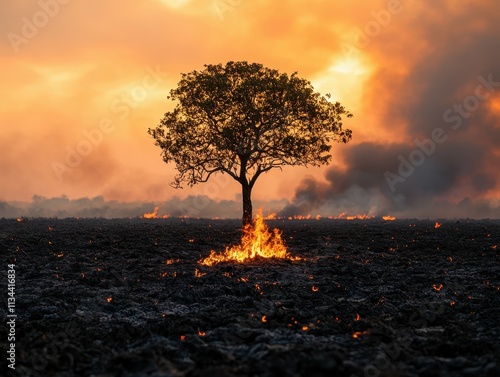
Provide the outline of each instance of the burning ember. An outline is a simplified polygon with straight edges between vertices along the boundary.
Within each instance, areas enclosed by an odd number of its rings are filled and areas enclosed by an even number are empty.
[[[384,216],[382,217],[384,221],[395,221],[396,219],[395,217],[388,215],[386,216]]]
[[[440,223],[436,222],[434,227],[437,229],[438,228],[442,226],[442,223]]]
[[[240,245],[237,245],[230,248],[226,248],[225,252],[218,254],[212,250],[208,257],[199,261],[201,265],[211,266],[218,263],[227,261],[240,262],[244,262],[253,259],[258,256],[265,258],[285,258],[293,260],[300,260],[300,258],[290,256],[278,229],[274,229],[271,234],[262,216],[259,212],[254,220],[254,224],[245,226],[243,230],[243,234]]]
[[[354,333],[353,333],[352,337],[356,339],[362,336],[367,334],[367,331],[362,331],[364,332],[358,331]]]
[[[433,284],[433,289],[437,291],[439,291],[443,288],[443,284],[436,285],[438,284]]]

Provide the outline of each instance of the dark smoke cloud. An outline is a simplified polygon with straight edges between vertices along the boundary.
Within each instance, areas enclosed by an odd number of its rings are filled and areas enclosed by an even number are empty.
[[[446,2],[430,3],[427,13],[406,22],[403,27],[415,33],[427,46],[424,53],[417,56],[411,50],[411,45],[395,45],[391,34],[373,41],[374,54],[402,58],[410,73],[398,78],[389,65],[384,66],[374,76],[367,93],[370,104],[386,108],[381,123],[394,132],[404,133],[406,142],[395,144],[381,144],[370,142],[339,147],[336,151],[343,151],[344,171],[332,166],[326,173],[326,184],[309,177],[303,179],[291,204],[282,209],[282,215],[330,214],[335,215],[345,211],[350,214],[367,213],[373,215],[395,214],[404,217],[453,217],[500,218],[500,202],[485,199],[489,193],[499,191],[498,168],[500,164],[500,118],[491,110],[490,101],[500,98],[500,85],[495,83],[492,90],[483,86],[480,93],[489,95],[485,100],[474,99],[478,85],[491,79],[500,84],[500,59],[498,18],[500,9],[497,5],[483,6],[466,5],[458,14],[456,9],[447,9]],[[412,174],[393,184],[393,191],[384,176],[387,171],[398,175],[399,156],[407,160],[417,147],[415,140],[432,139],[432,131],[437,128],[442,128],[447,140],[436,144],[433,152],[425,156],[425,160]],[[468,97],[473,111],[462,110],[462,115],[455,110],[455,104],[463,106]],[[436,14],[455,15],[443,24],[443,18]],[[446,110],[451,110],[445,118]]]

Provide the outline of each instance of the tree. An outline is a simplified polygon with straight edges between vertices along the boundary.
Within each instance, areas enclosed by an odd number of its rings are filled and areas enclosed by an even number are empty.
[[[297,72],[290,75],[267,68],[260,64],[243,62],[229,62],[225,65],[206,65],[204,70],[183,74],[177,88],[170,91],[169,100],[178,101],[174,109],[166,113],[157,128],[147,130],[162,150],[162,156],[165,163],[175,162],[178,174],[171,186],[181,188],[183,182],[191,186],[200,182],[205,182],[215,173],[228,174],[242,185],[243,225],[249,224],[252,219],[251,193],[257,179],[265,172],[288,165],[315,166],[328,164],[331,159],[330,150],[332,141],[347,143],[351,138],[351,131],[342,127],[342,115],[353,116],[339,104],[328,101],[329,95],[323,96],[316,92],[309,81],[297,77]]]

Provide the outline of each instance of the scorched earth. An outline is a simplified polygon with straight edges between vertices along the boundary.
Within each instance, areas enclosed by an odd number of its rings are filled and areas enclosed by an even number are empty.
[[[198,263],[213,250],[219,252],[241,240],[240,220],[171,219],[26,219],[0,220],[0,241],[3,265],[2,286],[7,287],[7,264],[16,265],[16,371],[11,375],[30,376],[448,376],[500,376],[500,272],[499,263],[500,221],[441,221],[438,228],[435,221],[401,220],[272,220],[269,225],[283,230],[282,237],[293,259],[265,259],[260,257],[243,263],[225,262],[209,266]],[[6,343],[7,328],[1,327],[2,348]],[[5,303],[0,310],[5,319],[7,314]],[[7,366],[6,357],[2,357],[3,371]]]

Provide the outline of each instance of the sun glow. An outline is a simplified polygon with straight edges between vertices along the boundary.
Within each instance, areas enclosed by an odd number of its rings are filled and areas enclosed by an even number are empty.
[[[352,56],[348,58],[342,58],[338,60],[332,65],[330,66],[328,70],[333,73],[339,73],[347,75],[363,75],[369,72],[368,67],[364,66],[360,59],[353,58]]]

